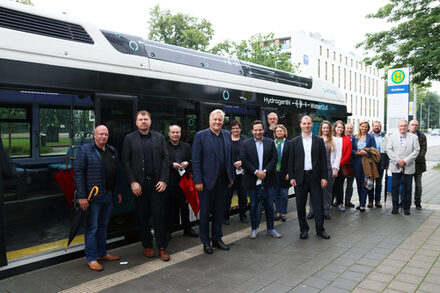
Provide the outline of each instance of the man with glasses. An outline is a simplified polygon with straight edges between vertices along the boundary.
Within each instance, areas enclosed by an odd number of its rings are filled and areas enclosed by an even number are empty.
[[[119,180],[121,177],[121,171],[119,163],[118,154],[115,148],[107,144],[109,136],[107,126],[101,125],[95,128],[93,136],[95,141],[82,145],[77,154],[74,163],[74,179],[76,186],[76,196],[79,200],[80,208],[84,211],[88,210],[84,234],[85,236],[85,253],[89,268],[94,271],[101,271],[104,269],[98,261],[99,260],[115,261],[120,259],[119,256],[109,255],[106,250],[106,238],[107,228],[110,212],[113,205],[122,201],[122,197]],[[94,186],[97,186],[99,190],[97,195],[89,203],[87,197]]]

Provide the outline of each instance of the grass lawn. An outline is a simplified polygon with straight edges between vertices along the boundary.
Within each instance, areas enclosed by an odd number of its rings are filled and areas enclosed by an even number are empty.
[[[6,150],[13,156],[17,156],[30,155],[30,138],[11,138],[11,149],[12,150],[8,151],[9,143],[9,138],[2,138],[3,144]],[[59,142],[49,142],[44,146],[40,146],[40,154],[47,154],[53,152],[53,148],[57,147],[70,146],[72,142],[68,139],[60,139]]]

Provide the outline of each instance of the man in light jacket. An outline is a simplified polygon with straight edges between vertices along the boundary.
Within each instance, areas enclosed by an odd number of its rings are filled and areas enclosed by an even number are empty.
[[[405,119],[398,122],[398,130],[400,131],[389,136],[389,140],[387,144],[387,153],[390,160],[389,168],[392,173],[392,199],[393,205],[392,214],[398,214],[399,200],[399,188],[402,184],[401,202],[405,215],[410,215],[411,196],[413,175],[415,172],[415,160],[419,154],[420,148],[417,136],[407,132],[408,128],[408,123]]]

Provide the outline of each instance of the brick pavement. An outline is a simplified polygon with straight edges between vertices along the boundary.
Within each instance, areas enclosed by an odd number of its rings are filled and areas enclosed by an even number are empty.
[[[314,235],[313,220],[308,240],[299,240],[299,229],[293,200],[289,201],[288,222],[278,224],[276,229],[284,235],[282,239],[274,239],[265,235],[263,230],[255,241],[248,238],[250,230],[248,225],[239,223],[236,216],[232,217],[232,225],[224,227],[225,242],[231,244],[231,252],[215,251],[213,255],[204,254],[198,239],[184,238],[177,232],[169,247],[172,260],[166,263],[157,259],[151,260],[143,258],[141,247],[138,243],[115,249],[111,252],[122,256],[122,261],[128,261],[127,266],[114,262],[104,264],[105,272],[97,273],[89,270],[82,258],[0,281],[0,292],[191,292],[418,292],[440,292],[440,187],[440,170],[430,169],[423,177],[424,194],[422,199],[424,210],[412,210],[412,216],[391,215],[391,202],[390,195],[383,209],[373,208],[362,214],[353,209],[342,212],[332,210],[332,220],[326,222],[326,229],[331,236],[331,240],[324,240]]]

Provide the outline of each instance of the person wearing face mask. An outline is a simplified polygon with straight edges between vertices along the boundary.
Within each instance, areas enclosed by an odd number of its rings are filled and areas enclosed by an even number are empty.
[[[355,176],[356,180],[359,199],[360,204],[357,208],[361,212],[365,212],[365,208],[368,190],[364,184],[365,182],[365,175],[362,163],[362,157],[367,156],[367,152],[364,148],[369,148],[371,147],[376,148],[375,140],[368,132],[370,129],[370,124],[366,121],[361,121],[359,125],[359,129],[357,134],[352,138],[352,163]]]
[[[230,210],[231,202],[233,195],[235,189],[237,191],[239,208],[239,215],[240,221],[244,223],[248,223],[248,219],[246,215],[247,199],[247,194],[246,190],[243,185],[243,176],[244,172],[242,166],[242,162],[240,158],[240,152],[242,144],[247,138],[241,135],[242,127],[241,122],[237,120],[233,120],[230,124],[232,145],[232,159],[234,163],[234,167],[236,174],[235,178],[234,183],[231,187],[227,189],[225,211],[224,219],[223,224],[228,225],[230,224]]]

